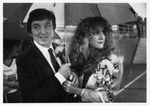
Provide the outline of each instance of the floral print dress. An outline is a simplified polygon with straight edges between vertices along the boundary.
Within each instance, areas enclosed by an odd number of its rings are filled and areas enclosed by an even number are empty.
[[[108,102],[112,102],[114,98],[113,92],[112,88],[114,83],[116,86],[119,86],[119,84],[115,84],[116,83],[115,80],[120,77],[122,77],[122,71],[120,67],[120,62],[116,55],[112,55],[108,58],[110,59],[105,59],[103,60],[97,65],[96,72],[91,74],[90,75],[85,86],[82,90],[81,96],[82,102],[104,102],[102,103]],[[85,79],[84,78],[84,74],[80,79],[81,83],[83,83]]]

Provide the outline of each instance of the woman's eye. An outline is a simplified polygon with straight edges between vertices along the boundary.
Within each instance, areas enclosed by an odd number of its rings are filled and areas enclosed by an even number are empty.
[[[96,35],[100,32],[98,31],[97,31],[92,34],[95,35]]]
[[[102,33],[105,34],[105,31],[103,29]]]

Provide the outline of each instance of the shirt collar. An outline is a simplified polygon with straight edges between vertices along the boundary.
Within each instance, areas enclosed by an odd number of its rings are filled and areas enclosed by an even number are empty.
[[[35,41],[34,42],[35,44],[45,57],[47,57],[48,53],[49,55],[48,50],[49,48],[53,48],[51,49],[54,50],[52,45],[48,48],[44,47],[40,45]]]
[[[43,51],[47,50],[46,51],[50,48],[53,50],[54,50],[52,45],[48,48],[40,45],[35,41],[34,40],[35,45],[41,50],[39,51],[45,50]]]

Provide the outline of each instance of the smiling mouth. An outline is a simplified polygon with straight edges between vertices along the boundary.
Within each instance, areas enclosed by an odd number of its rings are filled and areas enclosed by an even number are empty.
[[[42,37],[38,37],[41,39],[47,39],[48,37],[49,36],[46,36]]]

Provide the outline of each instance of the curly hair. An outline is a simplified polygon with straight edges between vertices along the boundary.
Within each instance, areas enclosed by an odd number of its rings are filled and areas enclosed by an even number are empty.
[[[70,45],[69,52],[69,58],[72,65],[72,69],[73,67],[77,72],[79,76],[83,74],[83,73],[87,71],[94,72],[95,70],[96,65],[103,59],[108,57],[109,56],[111,52],[114,48],[111,37],[111,27],[107,20],[105,18],[101,17],[90,17],[86,18],[80,22],[76,29]],[[103,49],[98,49],[93,47],[89,45],[88,41],[91,36],[91,33],[98,27],[102,27],[104,32],[105,38],[105,43]]]
[[[20,47],[21,45],[21,40],[5,39],[3,41],[3,59],[5,59],[10,55],[10,51],[11,53],[14,48],[15,47]]]

